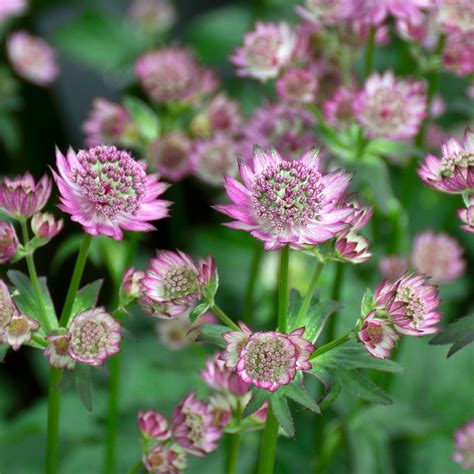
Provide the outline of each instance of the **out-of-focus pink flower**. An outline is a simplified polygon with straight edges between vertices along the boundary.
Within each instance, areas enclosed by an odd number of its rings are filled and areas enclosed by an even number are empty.
[[[355,47],[360,46],[360,40],[368,41],[370,34],[372,25],[363,19],[359,19],[351,22],[352,34],[352,39],[351,44],[355,40],[359,40],[359,42],[354,44]],[[388,24],[380,24],[375,26],[376,29],[375,34],[375,44],[379,46],[383,46],[389,44],[390,40],[390,29]]]
[[[365,346],[369,353],[378,358],[382,359],[389,358],[400,336],[396,332],[388,320],[376,317],[375,312],[371,312],[365,319],[360,330],[357,335],[359,339]]]
[[[433,231],[429,230],[415,236],[411,257],[412,264],[417,271],[431,277],[431,281],[436,284],[449,282],[455,280],[464,273],[466,263],[462,256],[464,250],[455,239],[443,233],[435,234]]]
[[[34,179],[28,171],[22,176],[18,176],[13,179],[5,178],[3,182],[0,186],[0,208],[9,216],[19,220],[32,217],[33,214],[39,211],[46,205],[51,193],[51,180],[46,174],[36,183]]]
[[[120,348],[121,332],[120,324],[109,314],[103,308],[99,307],[81,312],[73,318],[69,330],[70,343],[68,349],[69,355],[75,360],[82,363],[94,366],[99,366],[104,364],[106,358],[119,352]]]
[[[359,14],[356,8],[360,7],[361,1],[357,0],[305,0],[304,8],[299,5],[295,7],[295,11],[306,21],[313,22],[317,24],[326,25],[336,24],[351,19]]]
[[[44,355],[48,360],[49,364],[54,368],[71,370],[75,367],[75,360],[70,357],[69,353],[70,337],[66,334],[53,334],[46,337],[48,345],[44,351]]]
[[[390,282],[387,280],[382,280],[374,291],[373,295],[374,307],[376,312],[376,316],[381,318],[390,320],[403,318],[405,315],[406,303],[397,299],[397,291],[400,284],[400,279],[395,282]]]
[[[440,95],[436,95],[433,99],[430,106],[430,116],[433,118],[438,118],[443,115],[446,109],[446,105],[444,100],[443,99]]]
[[[350,176],[341,170],[325,175],[321,173],[318,154],[314,149],[297,160],[285,161],[274,148],[270,153],[256,147],[251,164],[240,164],[240,173],[244,184],[231,177],[226,178],[225,187],[232,204],[220,205],[215,208],[235,220],[226,226],[247,231],[264,242],[266,250],[276,250],[288,244],[293,248],[298,249],[311,245],[316,245],[331,239],[348,227],[346,221],[354,211],[348,206],[344,206],[341,200],[350,180]]]
[[[225,176],[235,176],[238,172],[237,158],[238,150],[235,140],[227,135],[222,134],[218,134],[214,137],[206,140],[200,140],[195,143],[191,157],[191,161],[194,174],[203,182],[212,186],[222,186]]]
[[[10,345],[16,352],[23,344],[28,343],[31,339],[33,332],[37,331],[40,327],[39,323],[25,315],[14,313],[8,323],[0,333],[0,343]]]
[[[137,423],[140,430],[143,435],[152,439],[162,441],[170,438],[171,434],[168,423],[168,421],[165,416],[153,410],[147,411],[139,411],[137,418]]]
[[[355,120],[354,107],[354,102],[356,95],[355,91],[344,86],[341,86],[333,95],[330,99],[324,102],[323,111],[325,120],[331,125],[338,130],[344,130]]]
[[[197,400],[194,391],[182,400],[173,412],[172,421],[172,434],[177,443],[186,451],[196,456],[204,457],[217,448],[217,440],[222,436],[222,432],[215,426],[212,412],[207,404],[201,401]]]
[[[474,133],[468,128],[465,133],[463,146],[454,138],[447,139],[441,147],[441,157],[440,159],[430,154],[426,155],[425,159],[421,166],[418,170],[418,174],[425,183],[430,186],[439,191],[449,193],[460,193],[474,189]]]
[[[470,0],[437,0],[437,21],[444,27],[445,31],[450,32],[456,31],[467,32],[474,30],[474,3]]]
[[[146,175],[144,163],[135,161],[129,153],[111,146],[100,146],[86,150],[80,150],[77,154],[70,148],[65,156],[57,149],[57,172],[53,171],[54,178],[59,189],[61,202],[60,209],[71,215],[72,220],[81,224],[86,232],[92,235],[105,235],[120,241],[123,237],[123,230],[142,232],[156,229],[149,222],[167,217],[169,202],[157,198],[167,189],[167,185],[159,181],[156,175]]]
[[[397,79],[392,72],[388,71],[382,75],[374,74],[368,78],[363,89],[357,96],[354,102],[355,114],[359,122],[364,128],[368,136],[373,137],[380,136],[397,140],[409,139],[417,134],[422,122],[426,115],[427,102],[424,82],[405,79]]]
[[[390,256],[386,256],[381,258],[379,262],[379,270],[382,276],[388,280],[392,282],[397,280],[407,271],[408,267],[408,259],[403,256],[392,255]]]
[[[19,244],[18,238],[15,230],[13,226],[9,223],[4,221],[0,221],[0,264],[6,263],[14,257],[17,251]]]
[[[64,223],[62,219],[56,220],[53,214],[45,212],[47,213],[37,213],[32,217],[31,224],[32,230],[34,235],[42,239],[48,240],[53,238],[58,235],[61,231]]]
[[[458,218],[464,223],[460,227],[467,232],[474,233],[474,194],[467,196],[466,203],[466,209],[459,209],[457,212]]]
[[[40,38],[35,37],[24,31],[17,31],[9,36],[7,40],[7,53],[14,70],[19,76],[28,81],[40,86],[48,86],[55,81],[59,73],[55,52],[47,42]]]
[[[290,60],[296,44],[296,36],[287,23],[282,23],[278,24],[257,22],[255,30],[244,35],[244,43],[243,47],[237,49],[231,59],[232,63],[237,66],[237,74],[241,76],[248,76],[263,81],[277,77],[283,67],[287,65]]]
[[[335,247],[337,252],[337,256],[341,259],[356,264],[363,263],[369,260],[372,255],[369,249],[369,243],[366,238],[352,231],[346,231],[336,238]]]
[[[277,93],[281,100],[287,102],[295,104],[305,104],[313,102],[315,98],[318,86],[317,76],[312,71],[304,69],[293,68],[288,70],[287,70],[277,82],[276,85]]]
[[[422,14],[422,9],[433,7],[432,0],[363,0],[359,12],[365,20],[373,24],[380,24],[390,15],[398,19],[401,18],[410,18],[414,21],[420,21]]]
[[[0,25],[9,18],[15,16],[22,14],[26,10],[27,6],[26,0],[3,0],[0,4]]]
[[[428,148],[440,148],[444,141],[446,141],[447,136],[445,131],[441,127],[435,123],[431,122],[428,125],[426,132],[425,142]]]
[[[456,450],[453,455],[453,460],[465,469],[474,469],[474,418],[456,431],[455,436],[455,446]]]
[[[217,81],[212,71],[201,66],[189,51],[175,47],[168,47],[146,53],[139,57],[135,65],[135,72],[145,92],[153,99],[158,102],[177,102],[187,104],[193,104],[214,90],[217,85]]]
[[[439,24],[433,10],[429,10],[419,17],[415,18],[410,17],[398,18],[396,22],[396,29],[398,33],[403,39],[420,44],[425,48],[430,51],[434,49],[437,43],[439,35]]]
[[[179,181],[191,173],[192,167],[190,158],[192,145],[191,141],[185,134],[180,131],[173,131],[163,135],[149,147],[150,159],[154,167],[160,175],[169,180],[174,181]]]
[[[160,444],[155,445],[149,453],[143,457],[143,462],[148,472],[155,474],[178,474],[184,470],[187,466],[187,461],[186,454],[178,445],[174,444],[169,447]]]
[[[160,33],[166,31],[172,27],[176,21],[177,14],[174,5],[168,0],[133,0],[129,10],[129,14],[136,22],[152,32]]]
[[[443,53],[443,62],[446,69],[460,77],[468,75],[474,72],[474,49],[472,46],[474,43],[474,31],[465,33],[457,32],[448,35]]]

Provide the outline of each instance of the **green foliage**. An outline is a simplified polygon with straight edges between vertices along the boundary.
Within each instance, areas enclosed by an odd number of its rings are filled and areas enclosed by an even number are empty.
[[[73,316],[81,312],[92,308],[97,305],[98,298],[103,282],[103,278],[86,285],[79,290],[75,298],[71,312]]]
[[[243,412],[243,419],[251,415],[257,411],[270,396],[270,394],[268,391],[264,390],[254,387],[251,393],[252,395]]]
[[[198,339],[215,344],[221,347],[225,347],[226,344],[222,337],[222,334],[231,330],[227,326],[208,324],[204,324],[199,326],[199,331],[200,335]]]
[[[430,342],[430,344],[439,345],[452,344],[447,356],[450,357],[463,348],[474,341],[474,314],[466,316],[455,321],[448,325],[443,332],[434,337]]]
[[[277,392],[270,395],[270,400],[271,408],[274,414],[280,425],[286,433],[290,437],[294,436],[294,425],[292,417],[285,396]]]
[[[4,359],[7,352],[9,348],[9,346],[8,345],[0,344],[0,363],[3,362]]]
[[[146,143],[151,143],[160,137],[160,123],[159,118],[155,112],[143,101],[132,96],[127,96],[124,100],[125,106],[129,112],[137,126],[141,136],[142,136]]]
[[[205,303],[199,303],[191,312],[189,318],[191,322],[195,322],[199,316],[200,316],[206,312],[209,308],[209,304]]]

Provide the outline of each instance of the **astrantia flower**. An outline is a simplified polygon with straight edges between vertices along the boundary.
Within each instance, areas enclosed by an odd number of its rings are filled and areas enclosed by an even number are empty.
[[[324,102],[323,111],[325,120],[331,125],[338,130],[344,130],[355,120],[354,109],[354,102],[357,92],[342,85],[334,94],[331,99]]]
[[[373,24],[381,24],[390,14],[396,18],[411,18],[415,21],[420,20],[422,16],[422,9],[432,7],[432,0],[363,0],[359,12],[365,20]]]
[[[226,224],[230,227],[248,231],[255,237],[264,241],[266,250],[276,250],[288,244],[296,249],[311,245],[316,245],[331,239],[349,226],[344,222],[354,211],[338,203],[348,186],[351,177],[340,170],[323,176],[319,169],[319,161],[316,150],[309,152],[298,160],[284,161],[275,149],[267,153],[256,147],[251,166],[244,163],[239,166],[243,184],[230,177],[226,179],[225,186],[227,193],[233,204],[220,205],[215,208],[236,221]]]
[[[17,313],[17,310],[12,299],[8,288],[4,281],[0,279],[0,338],[13,316]]]
[[[423,82],[404,79],[397,79],[392,72],[386,72],[382,75],[374,74],[367,79],[363,91],[358,94],[354,102],[355,117],[364,128],[368,136],[372,137],[379,136],[397,140],[407,139],[416,135],[426,114],[426,96],[425,87]]]
[[[458,31],[466,32],[474,30],[474,3],[470,0],[442,0],[437,2],[437,19],[443,26],[445,30],[449,32]]]
[[[27,172],[22,176],[18,176],[13,179],[5,178],[2,184],[0,184],[0,208],[3,212],[16,219],[20,220],[31,217],[34,213],[41,210],[47,202],[51,193],[51,180],[46,174],[36,183],[31,174]]]
[[[191,152],[192,142],[185,134],[180,131],[173,131],[163,135],[160,138],[150,145],[149,152],[149,157],[152,165],[160,175],[169,180],[174,181],[178,181],[190,174],[192,170],[192,166],[190,158]]]
[[[466,207],[465,209],[460,209],[456,212],[459,218],[464,224],[460,226],[464,231],[472,233],[474,232],[474,194],[468,197]]]
[[[73,319],[69,329],[70,344],[68,350],[70,356],[77,361],[90,365],[95,366],[103,365],[106,358],[119,352],[121,336],[120,331],[120,324],[109,314],[103,308],[99,307],[81,312]]]
[[[149,473],[156,474],[178,474],[184,470],[187,466],[186,453],[178,446],[174,444],[169,447],[165,447],[163,444],[158,444],[152,448],[152,450],[143,458],[143,462]]]
[[[386,256],[380,259],[379,264],[379,270],[382,276],[388,280],[393,282],[397,280],[407,271],[408,267],[408,259],[403,256],[390,255],[392,256]]]
[[[298,6],[295,7],[296,12],[304,19],[308,21],[323,25],[336,24],[348,20],[357,13],[356,9],[358,1],[354,0],[305,0],[304,7]]]
[[[441,147],[441,157],[440,159],[430,154],[426,155],[425,159],[420,169],[418,169],[418,174],[425,183],[441,192],[454,193],[461,193],[465,191],[474,190],[474,134],[471,130],[467,129],[465,134],[463,147],[455,138],[448,139]]]
[[[131,5],[129,11],[131,18],[146,29],[154,33],[161,33],[171,28],[175,22],[177,17],[176,10],[173,3],[168,0],[134,0]]]
[[[10,17],[18,15],[22,13],[26,9],[27,5],[26,0],[3,0],[0,4],[0,24],[6,20]]]
[[[277,77],[283,67],[287,65],[294,50],[296,39],[288,24],[283,22],[279,24],[257,22],[255,30],[244,35],[244,43],[243,47],[237,49],[231,60],[237,67],[237,74],[241,76],[248,76],[263,81]]]
[[[474,31],[465,33],[459,32],[449,34],[447,38],[443,53],[443,63],[446,68],[457,76],[462,77],[474,73],[474,49],[472,45],[474,42]]]
[[[397,298],[397,292],[400,285],[400,280],[393,282],[386,280],[382,280],[373,293],[373,302],[377,317],[379,317],[390,320],[396,320],[405,318],[406,314],[406,307],[407,303],[403,300]],[[366,314],[362,316],[369,316]]]
[[[35,37],[24,31],[17,31],[9,36],[7,40],[7,53],[14,70],[20,76],[24,79],[40,86],[48,86],[57,78],[59,71],[54,50],[43,39]]]
[[[8,222],[0,221],[0,264],[3,264],[9,261],[16,254],[19,244],[18,238],[15,230],[13,226]]]
[[[356,335],[365,346],[369,353],[378,358],[382,359],[389,358],[392,351],[400,337],[392,327],[388,320],[379,318],[375,316],[375,312],[371,312],[365,319],[360,330]]]
[[[238,150],[236,142],[229,136],[222,134],[218,134],[213,138],[205,140],[200,140],[195,143],[191,157],[194,174],[205,183],[214,186],[221,186],[224,181],[224,176],[234,176],[238,173],[237,156]]]
[[[423,46],[427,50],[432,51],[435,47],[437,43],[439,34],[439,25],[434,14],[429,13],[423,15],[421,19],[414,19],[410,17],[397,19],[396,26],[397,31],[401,38],[406,39],[404,40],[415,42]]]
[[[287,70],[277,82],[276,87],[278,95],[281,100],[291,103],[298,104],[305,104],[313,102],[315,98],[318,86],[317,75],[310,70],[293,68],[288,70]]]
[[[217,81],[212,71],[199,65],[194,57],[189,51],[174,47],[169,47],[146,53],[139,57],[135,65],[135,70],[142,87],[151,98],[158,102],[176,102],[188,104],[193,104],[214,90],[217,85]]]
[[[147,411],[139,411],[137,418],[137,423],[141,433],[147,437],[151,438],[155,440],[165,440],[170,438],[171,434],[166,417],[159,413],[153,410]]]
[[[465,469],[474,469],[474,418],[455,432],[455,446],[456,450],[453,456],[453,460],[459,464]]]
[[[150,222],[167,216],[169,203],[157,198],[166,190],[167,185],[159,181],[155,175],[146,175],[144,163],[135,161],[129,153],[110,146],[99,146],[86,150],[81,150],[76,154],[71,148],[65,157],[58,149],[57,154],[57,163],[58,173],[53,173],[61,195],[60,209],[70,214],[72,220],[80,223],[86,232],[92,235],[105,235],[120,241],[123,237],[123,230],[142,231],[150,231],[155,229]]]
[[[50,365],[55,368],[72,370],[75,365],[75,361],[69,354],[70,337],[66,334],[47,335],[48,346],[44,351],[45,356],[48,360]]]
[[[129,267],[125,272],[122,281],[120,292],[123,297],[128,300],[133,300],[140,297],[142,293],[141,284],[145,274],[145,271],[137,270],[133,267]]]
[[[23,344],[28,343],[31,339],[33,332],[37,331],[40,327],[39,323],[25,315],[19,314],[13,314],[13,315],[6,326],[0,334],[0,343],[9,344],[16,352]]]
[[[193,391],[181,401],[174,411],[172,418],[172,434],[177,443],[185,450],[194,455],[202,457],[205,456],[217,448],[217,440],[222,436],[222,432],[214,425],[212,412],[205,402],[197,400]]]
[[[53,214],[49,213],[36,213],[33,217],[31,221],[31,225],[34,235],[42,239],[48,240],[53,238],[60,233],[63,227],[63,219],[56,220]]]
[[[462,275],[465,269],[466,263],[462,257],[463,249],[455,239],[446,234],[442,233],[436,234],[433,231],[429,230],[415,236],[411,257],[412,264],[417,271],[431,277],[431,281],[436,284],[450,282]]]
[[[367,239],[353,231],[346,231],[337,237],[335,245],[337,256],[342,259],[356,264],[363,263],[369,260],[372,255],[369,249],[369,243]]]

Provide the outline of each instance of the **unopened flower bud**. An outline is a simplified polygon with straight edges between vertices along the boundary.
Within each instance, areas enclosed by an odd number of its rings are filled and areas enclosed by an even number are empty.
[[[168,439],[171,435],[167,419],[161,414],[156,411],[151,410],[147,411],[140,411],[137,418],[137,423],[140,430],[142,434],[153,439],[158,440],[164,440]]]
[[[36,213],[33,217],[31,221],[31,225],[34,235],[40,238],[45,240],[49,240],[55,237],[62,229],[64,223],[62,219],[56,220],[53,214],[45,212],[46,213]]]
[[[0,220],[0,264],[3,264],[9,261],[16,253],[18,248],[19,242],[14,227],[9,223]]]

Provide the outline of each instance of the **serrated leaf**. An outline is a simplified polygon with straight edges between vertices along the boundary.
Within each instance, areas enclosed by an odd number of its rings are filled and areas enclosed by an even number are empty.
[[[81,401],[84,406],[88,411],[92,411],[92,379],[91,368],[89,365],[81,364],[76,364],[74,371],[74,381],[75,387]]]
[[[286,397],[292,399],[292,400],[316,413],[321,413],[320,407],[318,405],[309,394],[304,387],[304,386],[296,383],[292,383],[284,387],[283,392]]]
[[[269,392],[255,387],[252,391],[251,398],[245,407],[242,417],[245,418],[251,415],[257,411],[270,396]]]
[[[286,400],[284,395],[276,393],[272,393],[270,397],[271,408],[278,422],[283,429],[290,437],[294,437],[294,426],[291,414]]]
[[[73,316],[83,311],[87,310],[96,306],[98,299],[99,294],[103,283],[103,279],[100,279],[86,285],[78,291],[74,301],[73,306],[71,313]]]
[[[337,375],[341,383],[343,389],[346,389],[350,391],[360,398],[375,403],[383,405],[389,405],[393,403],[390,397],[380,387],[376,385],[356,370],[349,370],[340,368],[337,373]]]
[[[313,304],[309,309],[306,317],[304,338],[314,343],[317,341],[327,322],[330,316],[341,309],[342,305],[340,303],[333,301],[324,301]]]
[[[0,363],[4,361],[5,356],[9,348],[9,345],[0,344]]]
[[[195,307],[191,312],[189,318],[191,322],[195,322],[199,316],[200,316],[206,312],[209,308],[209,304],[207,303],[201,303]]]
[[[221,347],[226,347],[226,344],[222,336],[225,332],[229,332],[231,330],[227,326],[217,325],[204,324],[199,326],[198,330],[200,334],[199,336],[199,340],[203,340],[217,345]]]
[[[159,119],[155,112],[144,102],[132,96],[127,96],[124,100],[124,104],[138,127],[140,133],[145,140],[150,143],[159,138],[160,132],[160,124]]]
[[[430,342],[430,344],[438,345],[453,344],[448,353],[448,357],[450,357],[461,349],[474,341],[474,315],[468,315],[451,323],[445,328],[443,332],[435,336]]]

